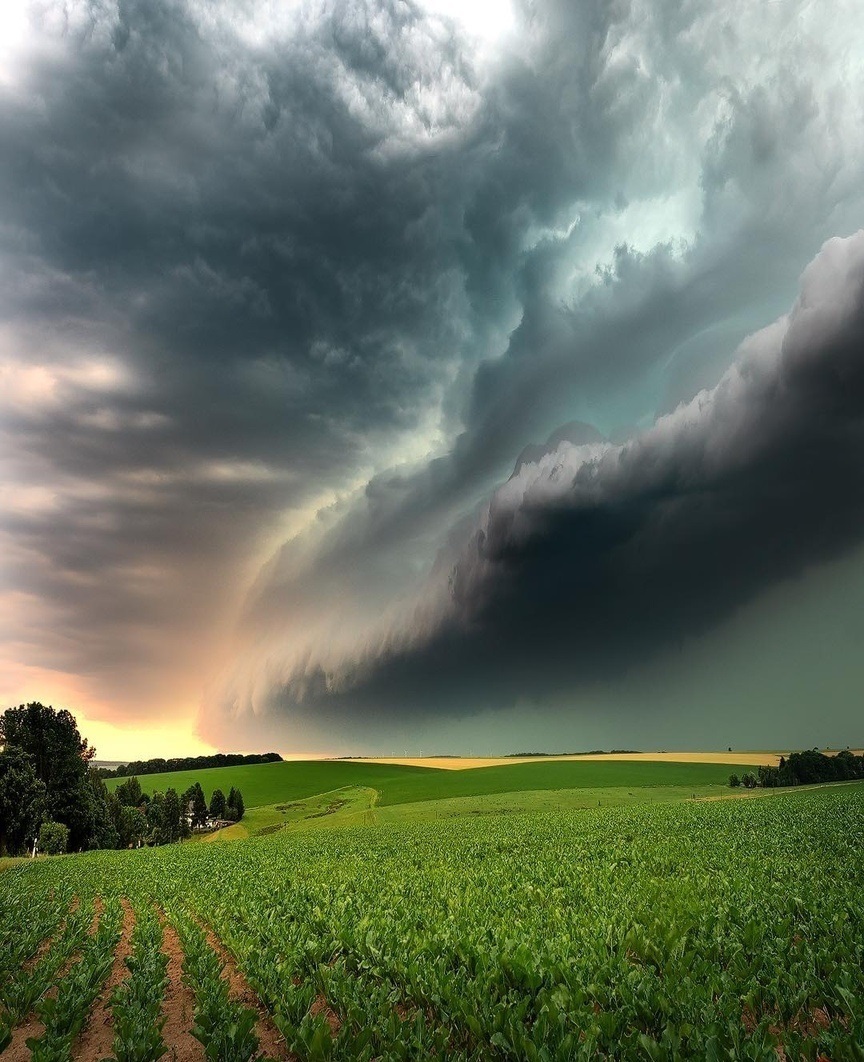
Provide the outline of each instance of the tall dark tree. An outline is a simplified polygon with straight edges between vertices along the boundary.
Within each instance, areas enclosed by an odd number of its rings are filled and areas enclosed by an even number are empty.
[[[155,844],[165,844],[164,829],[164,795],[159,792],[155,792],[146,807],[145,813],[148,830],[148,840]]]
[[[47,818],[69,826],[69,850],[96,846],[96,816],[88,783],[88,765],[96,751],[81,737],[74,718],[68,710],[56,710],[39,702],[8,709],[0,717],[0,741],[6,749],[18,748],[31,757],[35,773],[46,789]]]
[[[226,799],[222,790],[217,788],[212,795],[209,807],[209,813],[211,818],[216,819],[225,819]]]
[[[179,840],[183,834],[183,822],[182,805],[180,797],[172,787],[166,791],[163,806],[163,818],[165,843],[171,843]]]
[[[239,821],[245,813],[245,807],[241,791],[237,788],[231,787],[227,800],[226,813],[226,817],[234,819],[234,821]]]
[[[207,804],[201,784],[196,782],[186,792],[183,797],[184,809],[188,814],[193,828],[205,825],[208,812]]]
[[[119,848],[137,847],[144,838],[147,832],[147,822],[143,813],[139,808],[120,805],[120,812],[117,824],[119,839]]]
[[[30,846],[37,834],[42,821],[46,818],[47,794],[44,783],[37,776],[32,758],[19,747],[6,747],[0,755],[0,854],[20,854]]]
[[[119,844],[119,835],[112,806],[111,796],[104,782],[94,767],[90,766],[87,772],[87,795],[91,820],[89,847],[100,848],[117,848]]]
[[[139,807],[142,802],[142,792],[140,783],[137,777],[133,776],[126,781],[117,786],[115,792],[122,805],[132,807]]]

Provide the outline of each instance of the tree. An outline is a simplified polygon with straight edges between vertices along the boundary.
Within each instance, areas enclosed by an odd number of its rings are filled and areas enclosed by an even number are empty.
[[[202,826],[206,824],[208,808],[201,784],[196,782],[184,793],[183,802],[191,821],[190,823],[193,828]]]
[[[64,824],[52,821],[45,821],[39,830],[38,843],[39,852],[49,855],[65,854],[68,849],[69,829]]]
[[[741,780],[737,774],[734,773],[729,776],[729,786],[735,788],[741,786]]]
[[[231,787],[227,800],[225,817],[237,821],[241,820],[245,812],[245,808],[242,795],[239,789]]]
[[[47,793],[44,783],[37,777],[32,758],[23,750],[14,746],[5,748],[0,755],[0,854],[20,854],[31,845],[46,814]]]
[[[86,794],[91,822],[89,831],[91,847],[102,849],[118,847],[119,839],[112,802],[112,796],[95,767],[89,766],[86,777]]]
[[[126,781],[117,786],[115,792],[120,801],[124,806],[139,807],[142,802],[142,792],[140,783],[137,777],[133,776]]]
[[[148,840],[154,844],[166,844],[165,827],[165,793],[154,793],[144,812],[144,816],[148,825]]]
[[[46,811],[49,818],[67,825],[70,831],[69,844],[72,849],[93,847],[95,822],[91,796],[87,789],[87,769],[95,751],[79,733],[74,717],[68,710],[57,710],[38,701],[5,710],[0,719],[0,742],[8,749],[18,748],[32,758],[34,772],[46,789]]]
[[[209,807],[209,813],[211,818],[216,820],[225,819],[226,799],[222,790],[217,788],[212,795]]]
[[[163,818],[165,843],[177,842],[184,833],[183,825],[184,819],[180,797],[172,787],[166,791],[163,806]]]
[[[741,780],[744,787],[750,789],[755,788],[757,783],[756,776],[751,772],[749,772],[744,774]]]
[[[117,827],[120,847],[124,848],[133,847],[138,847],[147,832],[147,821],[142,811],[136,807],[121,806]]]

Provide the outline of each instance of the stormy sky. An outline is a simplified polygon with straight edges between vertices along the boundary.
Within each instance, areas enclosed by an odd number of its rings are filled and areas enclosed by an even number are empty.
[[[7,0],[0,14],[0,451],[3,467],[0,689],[7,704],[35,698],[76,709],[103,756],[274,748],[286,753],[505,752],[521,749],[757,747],[861,744],[864,653],[864,10],[850,0],[824,8],[805,0],[713,4],[703,0],[256,2],[249,0]]]

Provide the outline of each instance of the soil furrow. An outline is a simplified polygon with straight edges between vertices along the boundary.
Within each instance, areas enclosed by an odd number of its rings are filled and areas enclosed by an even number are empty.
[[[161,1012],[166,1018],[162,1036],[168,1049],[164,1058],[170,1062],[203,1062],[205,1055],[203,1045],[192,1035],[194,1000],[193,993],[183,981],[183,950],[176,932],[167,922],[163,921],[163,950],[169,960],[166,972],[169,979]]]
[[[131,952],[131,936],[135,921],[133,911],[128,901],[124,897],[121,901],[123,908],[123,920],[121,937],[114,955],[114,961],[110,975],[91,1011],[87,1022],[78,1039],[73,1051],[73,1056],[77,1062],[98,1062],[110,1055],[114,1037],[111,997],[114,990],[129,974],[124,960]]]
[[[261,1001],[237,966],[233,956],[210,928],[203,923],[199,923],[206,936],[209,945],[218,954],[224,965],[223,976],[228,982],[231,997],[245,1006],[255,1010],[258,1015],[255,1031],[259,1041],[261,1052],[270,1059],[296,1061],[297,1057],[289,1051],[283,1038]],[[339,1018],[334,1013],[337,1023]]]

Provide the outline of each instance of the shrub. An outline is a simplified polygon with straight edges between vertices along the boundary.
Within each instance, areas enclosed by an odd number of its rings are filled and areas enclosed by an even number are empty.
[[[729,786],[735,788],[741,786],[741,780],[737,774],[734,773],[729,776]]]
[[[41,852],[50,855],[64,854],[68,850],[69,828],[64,824],[52,821],[47,821],[40,827],[38,842],[38,847]]]

